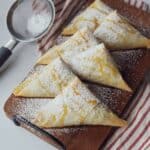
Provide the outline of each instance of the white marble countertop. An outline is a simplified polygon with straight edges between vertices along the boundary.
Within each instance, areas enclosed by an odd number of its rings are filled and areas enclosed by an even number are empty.
[[[37,50],[37,45],[34,43],[30,44],[22,44],[16,48],[15,53],[13,56],[13,60],[11,64],[8,69],[1,73],[0,74],[0,149],[5,150],[56,150],[52,146],[46,143],[30,133],[23,129],[15,126],[6,116],[4,113],[3,108],[5,102],[12,92],[13,88],[25,77],[32,67],[36,60],[38,56]],[[13,1],[11,0],[1,0],[0,9],[0,47],[4,44],[9,40],[10,36],[7,30],[6,22],[6,18],[7,12],[10,6]]]

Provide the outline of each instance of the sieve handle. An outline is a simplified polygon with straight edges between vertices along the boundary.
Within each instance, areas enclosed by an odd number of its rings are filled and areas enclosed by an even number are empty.
[[[5,66],[2,66],[5,64],[8,59],[12,54],[13,49],[17,46],[18,43],[19,42],[13,39],[12,39],[8,41],[5,46],[1,47],[0,50],[0,69]]]

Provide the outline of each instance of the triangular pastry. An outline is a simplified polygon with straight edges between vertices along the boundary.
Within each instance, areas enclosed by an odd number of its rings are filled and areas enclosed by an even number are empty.
[[[81,30],[76,33],[68,39],[68,40],[61,44],[52,48],[37,61],[37,64],[48,64],[54,59],[58,57],[57,51],[58,49],[62,49],[62,50],[67,52],[69,56],[71,52],[71,55],[72,53],[71,57],[75,56],[77,54],[82,51],[86,50],[88,48],[98,44],[97,40],[95,38],[91,32],[86,28],[85,28]]]
[[[106,44],[106,46],[112,49],[125,49],[134,48],[145,47],[149,47],[150,45],[150,39],[148,39],[145,37],[137,30],[131,25],[122,17],[118,15],[116,11],[110,13],[96,30],[94,33],[95,36],[99,39]]]
[[[117,126],[121,127],[127,125],[127,122],[121,119],[111,112],[111,110],[92,94],[82,82],[77,78],[76,78],[63,90],[61,94],[51,101],[49,101],[47,105],[41,108],[38,113],[37,113],[33,122],[37,125],[41,127],[47,128],[54,127],[64,127],[68,126],[85,125],[100,125]]]
[[[42,56],[40,57],[36,63],[38,65],[46,65],[50,63],[55,59],[58,58],[57,50],[58,46],[53,46],[55,47],[50,48],[48,52],[47,52]]]
[[[29,78],[28,78],[15,89],[13,93],[14,93],[15,96],[30,97],[43,97],[41,98],[50,97],[54,97],[60,93],[64,87],[68,85],[69,82],[75,78],[75,76],[68,68],[64,62],[62,62],[60,58],[57,58],[47,66],[45,67],[41,73],[34,75]]]
[[[108,51],[105,47],[104,44],[99,44],[99,45],[92,47],[84,51],[73,57],[64,54],[68,52],[67,51],[61,52],[63,51],[59,50],[61,56],[64,61],[71,67],[74,72],[84,79],[97,83],[99,83],[117,88],[129,91],[132,91],[123,79],[117,67]]]
[[[73,20],[70,25],[69,25],[65,28],[64,29],[62,33],[64,35],[71,35],[78,31],[79,30],[86,27],[92,31],[93,31],[97,28],[105,17],[112,11],[109,7],[99,0],[95,0],[89,7],[74,19]]]

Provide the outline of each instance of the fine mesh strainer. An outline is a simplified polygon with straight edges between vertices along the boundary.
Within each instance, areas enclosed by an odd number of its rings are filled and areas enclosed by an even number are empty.
[[[21,42],[32,42],[37,40],[44,36],[52,26],[55,16],[55,8],[53,2],[50,0],[16,0],[9,10],[7,17],[7,23],[8,29],[11,35],[12,35],[12,39],[4,46],[0,48],[0,69],[4,67],[3,66],[8,59],[11,55],[13,50],[16,46],[18,44]]]

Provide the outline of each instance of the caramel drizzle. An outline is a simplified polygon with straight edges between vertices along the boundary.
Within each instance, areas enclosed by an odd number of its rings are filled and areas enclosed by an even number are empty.
[[[63,107],[63,113],[59,121],[59,124],[63,125],[64,123],[65,117],[66,117],[68,113],[68,109],[67,105],[64,104]]]
[[[38,77],[37,80],[38,80],[41,87],[45,90],[48,95],[50,94],[48,93],[50,93],[48,88],[47,85],[45,85]]]

